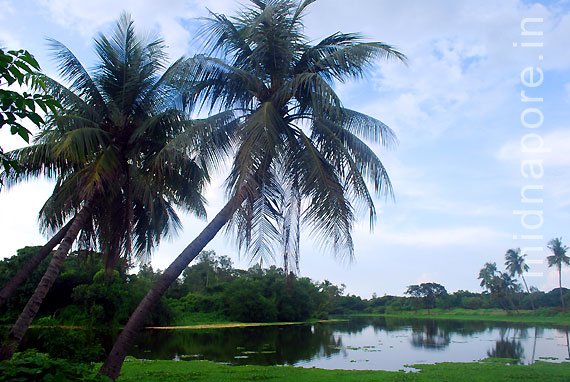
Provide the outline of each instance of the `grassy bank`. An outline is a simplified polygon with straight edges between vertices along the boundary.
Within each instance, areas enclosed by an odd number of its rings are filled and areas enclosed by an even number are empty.
[[[412,318],[437,319],[467,320],[488,321],[511,322],[519,322],[526,323],[563,325],[564,326],[570,325],[570,313],[563,314],[545,310],[533,311],[506,312],[503,310],[490,310],[486,309],[472,310],[457,308],[448,310],[440,309],[424,310],[401,312],[392,312],[384,314],[354,314],[354,316],[367,316],[369,317],[380,316]]]
[[[570,363],[554,364],[541,362],[528,366],[507,365],[503,362],[457,363],[444,363],[432,365],[415,365],[421,372],[413,373],[378,371],[358,371],[310,369],[280,366],[231,366],[205,361],[131,361],[124,364],[119,382],[138,381],[142,382],[147,381],[179,382],[186,381],[247,381],[256,380],[260,381],[269,380],[277,382],[301,382],[305,381],[318,382],[340,381],[338,382],[397,381],[433,382],[438,381],[486,382],[493,381],[534,381],[565,382],[570,379]]]

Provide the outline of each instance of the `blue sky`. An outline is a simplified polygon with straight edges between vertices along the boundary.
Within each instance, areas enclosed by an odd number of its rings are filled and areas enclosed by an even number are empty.
[[[302,246],[301,275],[346,284],[348,292],[368,297],[372,294],[401,294],[409,284],[430,281],[442,283],[450,291],[461,289],[480,291],[476,274],[486,261],[495,261],[502,266],[506,249],[517,247],[539,247],[527,257],[533,261],[527,283],[547,290],[557,286],[557,273],[545,265],[546,241],[560,236],[570,244],[568,224],[570,215],[570,106],[570,4],[566,1],[426,1],[320,0],[311,6],[305,19],[306,33],[314,42],[337,31],[360,32],[371,40],[387,42],[409,56],[408,65],[380,61],[365,79],[336,86],[346,106],[376,117],[395,129],[401,144],[391,152],[375,147],[388,169],[395,188],[395,201],[378,200],[379,218],[372,234],[364,214],[355,230],[356,255],[352,263],[335,259],[305,236]],[[123,9],[131,13],[139,30],[158,32],[166,41],[172,59],[197,52],[200,43],[193,37],[199,23],[194,19],[206,15],[206,8],[231,15],[240,6],[233,0],[186,1],[108,0],[81,2],[72,0],[0,1],[0,42],[8,48],[26,48],[36,55],[46,73],[58,77],[44,38],[53,37],[68,46],[88,68],[94,64],[92,37],[108,30]],[[26,183],[0,195],[2,256],[11,256],[21,246],[44,243],[36,224],[37,212],[51,191],[49,182]],[[184,230],[169,242],[164,242],[154,255],[153,266],[164,269],[206,223],[184,215]],[[248,267],[248,260],[239,257],[229,238],[220,235],[207,247],[232,258],[237,266]],[[222,173],[208,192],[210,217],[223,205]],[[524,228],[516,211],[529,210],[541,212],[544,223],[535,229]],[[530,66],[538,82],[538,67],[544,73],[541,85],[529,88],[521,81],[521,71]],[[521,152],[521,140],[528,134],[536,134],[524,142],[528,145],[541,139],[548,153]],[[521,164],[530,161],[544,170],[543,176],[535,179],[521,175]],[[540,112],[544,123],[531,130],[521,123],[521,114],[528,108],[538,109],[527,113],[526,124],[535,122]],[[526,18],[543,19],[525,24],[528,30],[543,32],[540,36],[521,36],[521,21]],[[5,150],[21,143],[2,130],[0,138]],[[521,203],[521,188],[530,187],[526,197],[543,200],[535,203]],[[529,97],[542,98],[542,102],[521,102],[521,90]],[[563,284],[570,286],[570,268],[563,275]],[[543,44],[538,49],[521,46],[530,42]],[[521,235],[541,235],[541,239],[520,239]],[[538,217],[529,216],[523,223],[530,224]]]

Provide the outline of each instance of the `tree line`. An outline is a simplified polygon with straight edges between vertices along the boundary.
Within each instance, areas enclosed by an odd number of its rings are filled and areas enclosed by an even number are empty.
[[[145,324],[151,326],[185,325],[198,323],[234,321],[243,322],[295,322],[361,313],[381,314],[417,311],[421,309],[504,309],[508,311],[560,308],[559,290],[555,289],[547,293],[534,288],[527,294],[520,288],[510,291],[508,296],[488,290],[480,293],[461,290],[449,294],[443,285],[433,282],[410,286],[403,292],[404,296],[373,296],[369,299],[345,293],[345,284],[335,285],[326,280],[316,281],[289,273],[275,266],[264,268],[257,264],[246,270],[233,268],[230,257],[216,255],[214,251],[202,251],[194,265],[187,267],[161,300]],[[40,319],[48,319],[60,325],[76,325],[107,329],[112,333],[126,323],[130,313],[163,272],[144,264],[134,273],[117,266],[109,278],[100,254],[90,251],[77,251],[67,257],[62,272],[49,292],[39,313]],[[18,315],[47,267],[46,259],[21,286],[19,290],[1,309],[1,322],[9,323]],[[17,255],[0,261],[0,285],[5,284],[40,247],[26,247],[19,250]],[[563,288],[563,293],[570,294],[569,290]]]
[[[202,251],[194,265],[187,267],[165,295],[145,324],[153,326],[164,326],[213,321],[266,322],[301,322],[306,320],[327,318],[342,296],[343,287],[336,286],[327,281],[317,282],[291,273],[285,274],[284,270],[275,266],[263,268],[258,264],[246,270],[233,268],[229,257],[216,255],[214,251]],[[161,270],[154,271],[151,265],[141,265],[136,273],[125,272],[121,267],[114,268],[112,276],[108,275],[100,254],[90,251],[77,251],[68,256],[58,279],[46,297],[39,314],[41,318],[47,318],[62,325],[78,325],[115,330],[126,323],[131,312],[151,286],[162,274]],[[2,308],[1,322],[9,323],[18,315],[27,302],[26,295],[32,292],[48,265],[50,259],[46,259],[20,287],[19,292],[10,298]],[[41,247],[26,247],[19,250],[17,255],[0,261],[0,286],[8,281],[17,271]]]

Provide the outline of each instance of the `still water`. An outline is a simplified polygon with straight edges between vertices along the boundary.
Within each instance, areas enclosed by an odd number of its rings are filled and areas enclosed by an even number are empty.
[[[310,325],[275,326],[197,330],[148,330],[141,334],[130,355],[143,359],[202,359],[233,364],[286,365],[332,369],[364,369],[401,370],[406,365],[441,362],[467,362],[492,357],[519,359],[521,364],[530,364],[538,360],[560,362],[570,359],[568,328],[533,326],[515,323],[497,323],[398,319],[379,317],[375,318],[352,318],[348,321]]]

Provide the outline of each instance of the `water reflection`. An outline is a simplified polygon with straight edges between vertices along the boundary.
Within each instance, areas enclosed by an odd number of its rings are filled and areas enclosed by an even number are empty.
[[[328,357],[340,351],[342,344],[340,337],[333,335],[333,330],[323,325],[313,326],[307,325],[254,327],[204,330],[150,330],[143,333],[131,354],[138,358],[167,359],[182,358],[197,358],[237,364],[258,364],[262,365],[285,364],[293,364],[302,360],[309,360],[315,357]]]
[[[565,345],[568,355],[569,360],[570,358],[570,348],[569,331],[569,327],[564,327],[564,329],[560,330],[563,334],[565,337],[566,342]]]
[[[421,325],[416,325],[412,326],[412,335],[411,342],[414,347],[417,347],[429,349],[435,349],[440,350],[446,347],[450,344],[450,333],[446,330],[438,326],[437,322],[434,320],[425,322]]]
[[[333,322],[324,324],[230,328],[202,330],[149,330],[142,333],[129,355],[142,359],[203,359],[234,364],[289,365],[335,369],[372,369],[399,370],[406,364],[444,362],[469,362],[490,357],[519,359],[521,364],[529,364],[541,359],[561,361],[570,356],[570,338],[567,328],[528,327],[522,324],[403,319],[391,317],[375,317],[371,318],[352,318],[345,322]],[[30,330],[27,344],[41,348],[42,338],[33,339],[34,330]]]
[[[501,339],[496,341],[494,348],[487,351],[487,356],[494,358],[507,358],[514,359],[513,363],[518,364],[524,355],[524,350],[522,346],[521,341],[513,339],[512,340],[506,339]]]

